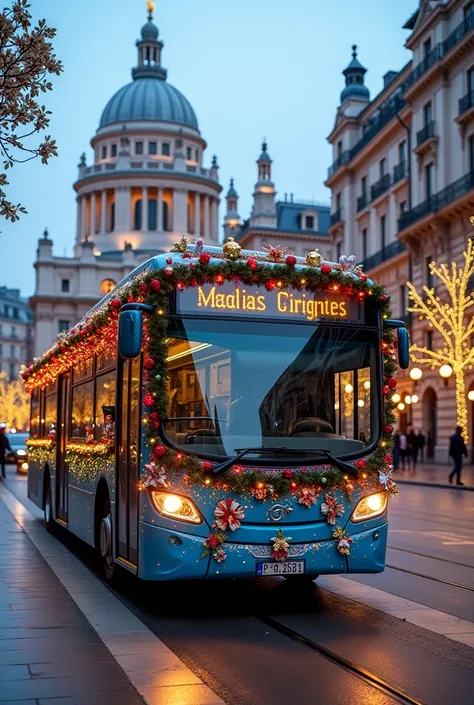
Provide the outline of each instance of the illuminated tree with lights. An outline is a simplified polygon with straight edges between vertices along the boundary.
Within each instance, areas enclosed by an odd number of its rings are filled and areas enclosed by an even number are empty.
[[[462,427],[464,439],[468,442],[468,433],[465,379],[466,369],[472,369],[474,362],[474,348],[471,341],[474,336],[474,300],[471,279],[474,275],[474,241],[469,237],[464,257],[464,268],[459,267],[453,262],[450,268],[445,264],[438,266],[434,261],[429,264],[430,273],[439,279],[446,289],[447,294],[446,301],[433,289],[423,285],[424,299],[416,290],[412,284],[408,281],[409,298],[414,304],[407,310],[418,315],[420,320],[424,320],[442,336],[443,342],[437,351],[415,345],[411,346],[411,357],[413,361],[423,365],[428,365],[433,369],[440,369],[444,366],[449,366],[455,375],[456,391],[457,424]],[[469,219],[474,226],[474,216]]]
[[[30,410],[30,399],[29,395],[26,391],[22,380],[10,380],[5,372],[0,372],[0,421],[20,430],[26,429],[29,424]]]

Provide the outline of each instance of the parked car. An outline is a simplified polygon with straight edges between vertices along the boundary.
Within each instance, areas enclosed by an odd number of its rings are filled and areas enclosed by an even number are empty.
[[[29,437],[29,433],[8,433],[8,438],[12,451],[12,456],[6,455],[6,463],[15,463],[17,467],[17,472],[22,473],[27,473],[28,469],[28,451],[26,441]]]

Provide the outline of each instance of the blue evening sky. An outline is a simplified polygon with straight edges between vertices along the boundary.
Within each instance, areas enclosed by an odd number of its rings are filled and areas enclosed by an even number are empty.
[[[312,199],[329,202],[329,193],[323,184],[332,157],[326,138],[331,130],[344,81],[341,72],[351,60],[351,44],[358,44],[359,59],[368,70],[366,81],[373,97],[381,90],[383,73],[401,68],[410,57],[403,45],[408,33],[401,27],[417,7],[417,0],[362,0],[236,0],[158,0],[154,19],[165,44],[161,64],[168,69],[168,80],[187,97],[196,111],[202,135],[208,144],[204,166],[209,166],[212,154],[218,154],[221,183],[226,193],[230,176],[234,176],[240,199],[240,216],[248,217],[262,137],[266,136],[279,198],[292,191],[297,199]],[[130,68],[136,64],[136,40],[146,15],[145,0],[31,0],[35,17],[43,17],[59,31],[53,46],[64,64],[64,73],[54,81],[54,90],[43,99],[53,114],[49,133],[57,140],[60,156],[43,167],[38,161],[16,166],[10,174],[9,198],[25,204],[29,213],[14,224],[0,222],[0,285],[20,287],[24,296],[34,293],[34,263],[37,240],[47,225],[57,255],[72,254],[76,222],[75,194],[72,188],[81,151],[86,151],[88,164],[92,161],[89,141],[95,132],[103,108],[114,92],[130,80]],[[224,214],[225,202],[221,200],[220,221]]]

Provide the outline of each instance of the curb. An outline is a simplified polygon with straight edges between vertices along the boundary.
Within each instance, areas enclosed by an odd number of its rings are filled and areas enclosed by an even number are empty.
[[[451,490],[464,491],[469,491],[474,492],[474,486],[459,486],[455,485],[432,482],[425,481],[405,480],[395,478],[396,483],[402,485],[402,484],[423,486],[428,487],[442,488]]]

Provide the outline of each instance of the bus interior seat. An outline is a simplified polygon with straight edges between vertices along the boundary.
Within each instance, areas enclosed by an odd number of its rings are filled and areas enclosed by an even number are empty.
[[[290,435],[291,436],[313,435],[317,434],[318,436],[327,437],[334,434],[334,430],[330,423],[317,417],[309,417],[296,421],[293,425]]]

